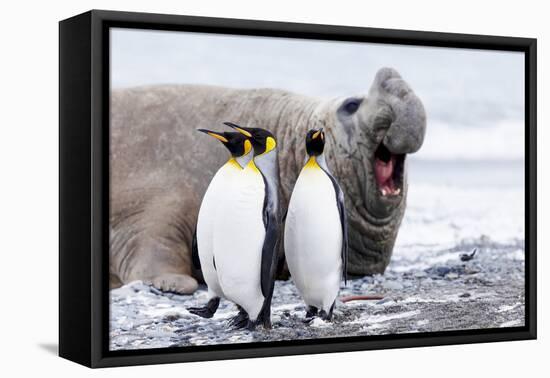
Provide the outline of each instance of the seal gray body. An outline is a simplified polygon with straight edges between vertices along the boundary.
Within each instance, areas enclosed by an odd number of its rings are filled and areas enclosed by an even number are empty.
[[[426,116],[422,103],[395,70],[384,68],[378,72],[368,95],[327,101],[272,89],[242,90],[207,86],[183,85],[145,87],[113,91],[111,99],[111,143],[110,152],[111,174],[111,234],[110,269],[112,287],[137,279],[149,281],[161,289],[188,292],[196,289],[196,281],[191,277],[191,242],[201,198],[214,174],[227,158],[225,152],[213,145],[216,141],[197,137],[195,128],[212,128],[228,120],[244,126],[259,126],[269,130],[277,137],[281,207],[284,212],[304,160],[303,136],[309,129],[323,127],[332,143],[326,155],[327,162],[345,194],[349,225],[348,273],[356,275],[383,273],[390,259],[400,224],[405,211],[407,187],[404,157],[399,195],[383,196],[377,188],[374,170],[375,151],[382,145],[393,154],[415,153],[422,145],[426,126]]]

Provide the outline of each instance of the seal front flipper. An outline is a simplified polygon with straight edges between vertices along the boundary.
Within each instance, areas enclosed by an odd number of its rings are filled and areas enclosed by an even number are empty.
[[[220,298],[218,297],[214,297],[216,298],[212,298],[208,301],[206,306],[202,307],[193,307],[186,309],[192,314],[200,316],[204,318],[212,318],[215,313],[217,310],[220,302]]]
[[[174,273],[162,273],[148,280],[144,280],[144,282],[150,284],[161,291],[180,294],[192,294],[197,288],[197,281],[192,277],[190,275]]]

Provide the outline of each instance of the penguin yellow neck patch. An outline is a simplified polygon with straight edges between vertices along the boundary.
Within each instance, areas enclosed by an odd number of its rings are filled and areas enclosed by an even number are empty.
[[[312,156],[313,157],[310,157],[304,167],[304,169],[320,169],[320,167],[317,162],[316,158]]]
[[[239,170],[242,169],[238,162],[237,162],[235,158],[231,157],[227,162],[226,165],[231,166],[233,166],[239,169]]]
[[[249,171],[251,171],[255,173],[260,173],[260,172],[253,160],[252,160],[247,164],[246,169]]]

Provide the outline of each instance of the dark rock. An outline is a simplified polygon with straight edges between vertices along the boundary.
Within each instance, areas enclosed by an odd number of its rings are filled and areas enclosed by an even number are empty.
[[[159,290],[152,286],[150,286],[148,290],[154,294],[159,295],[163,295],[163,292]]]
[[[460,255],[460,260],[464,262],[469,261],[473,259],[477,251],[477,248],[474,248],[474,249],[470,254],[464,253]]]
[[[163,317],[163,321],[168,322],[176,321],[177,320],[181,318],[181,315],[178,313],[169,313],[171,314],[167,314]]]
[[[443,277],[451,271],[451,268],[444,266],[440,266],[438,267],[430,268],[426,270],[427,273],[433,276],[435,275],[436,276]]]

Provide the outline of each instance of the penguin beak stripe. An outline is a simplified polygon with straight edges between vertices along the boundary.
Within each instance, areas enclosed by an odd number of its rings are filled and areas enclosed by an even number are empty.
[[[228,143],[228,140],[224,137],[220,135],[216,134],[212,132],[207,132],[207,134],[219,140],[224,143]]]
[[[249,132],[239,127],[235,126],[232,127],[237,130],[237,131],[250,138],[251,136],[252,138],[252,134]]]
[[[252,134],[249,132],[243,129],[237,125],[233,123],[229,122],[224,122],[225,125],[230,127],[236,130],[242,134],[250,138],[252,137]]]

